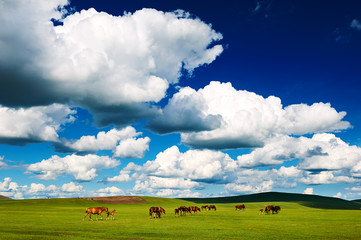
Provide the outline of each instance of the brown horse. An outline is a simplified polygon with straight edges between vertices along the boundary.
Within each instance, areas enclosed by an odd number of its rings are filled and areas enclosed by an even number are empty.
[[[104,211],[106,211],[108,214],[108,208],[106,207],[90,207],[92,208],[87,208],[85,212],[86,213],[83,219],[84,222],[85,217],[89,214],[91,222],[92,221],[93,221],[91,217],[92,214],[97,214],[97,216],[96,220],[98,220],[98,215],[100,215],[101,216],[101,220],[102,220],[102,215],[100,214]]]
[[[190,212],[190,209],[184,206],[179,207],[178,209],[181,214],[181,216],[183,215],[187,215],[185,214]]]
[[[116,210],[111,211],[113,212],[107,212],[107,221],[109,219],[109,215],[111,215],[111,220],[114,220],[115,219],[114,215],[116,211]]]
[[[207,210],[208,206],[209,205],[205,205],[200,208],[203,210]]]
[[[276,215],[281,209],[280,206],[275,206],[273,210]]]
[[[177,214],[179,217],[179,209],[178,208],[174,210],[176,216]]]
[[[214,205],[210,205],[208,208],[209,210],[214,209],[216,212],[216,206]]]
[[[190,213],[193,212],[193,213],[197,213],[198,210],[200,212],[201,211],[199,207],[195,206],[192,206],[188,208]]]
[[[270,213],[274,207],[273,205],[266,205],[264,211],[267,215],[270,214]]]
[[[235,206],[235,210],[245,210],[245,205],[243,204],[241,205],[237,205]]]
[[[160,207],[151,207],[149,210],[149,217],[152,218],[152,217],[156,218],[160,218],[162,213],[166,214],[165,213],[165,212],[164,208]]]

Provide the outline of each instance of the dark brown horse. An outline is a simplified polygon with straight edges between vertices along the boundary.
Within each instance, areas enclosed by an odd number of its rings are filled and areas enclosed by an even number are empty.
[[[271,210],[273,214],[274,209],[274,206],[272,205],[267,205],[269,206],[265,206],[265,210],[263,211],[267,214],[270,214]]]
[[[182,206],[178,208],[179,211],[181,216],[183,215],[187,215],[185,214],[190,212],[190,209],[188,207]]]
[[[208,206],[209,205],[205,205],[200,208],[203,210],[207,210]]]
[[[208,208],[209,210],[214,209],[216,212],[216,206],[214,205],[210,205]]]
[[[281,209],[280,206],[275,206],[273,210],[273,211],[276,215]]]
[[[152,217],[156,218],[160,218],[162,213],[166,214],[165,213],[165,210],[161,207],[151,207],[149,210],[149,217],[152,218]]]
[[[174,210],[176,216],[177,214],[179,217],[179,209],[178,208]]]
[[[86,213],[83,219],[83,222],[87,215],[91,216],[90,217],[90,220],[93,221],[91,217],[92,214],[97,214],[97,216],[96,220],[98,220],[98,215],[100,215],[101,216],[101,220],[102,220],[102,215],[100,214],[104,211],[108,213],[108,208],[106,207],[90,207],[92,208],[87,208],[85,212]]]
[[[241,205],[237,205],[235,206],[235,210],[245,210],[245,205],[243,204]]]

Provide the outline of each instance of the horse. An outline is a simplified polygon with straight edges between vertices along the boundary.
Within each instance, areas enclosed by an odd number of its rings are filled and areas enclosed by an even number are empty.
[[[271,213],[269,212],[274,210],[271,210],[275,207],[272,205],[265,205],[265,207],[264,211],[267,215]]]
[[[160,214],[159,207],[150,207],[149,212],[149,218],[152,218],[153,216],[154,213],[154,218],[157,217],[161,218],[160,217]]]
[[[98,220],[98,215],[100,215],[101,216],[101,220],[102,220],[102,215],[100,214],[104,211],[106,211],[108,214],[108,208],[106,207],[90,207],[92,208],[87,208],[85,212],[86,213],[83,219],[84,222],[84,220],[89,213],[90,219],[92,221],[93,221],[91,217],[92,214],[97,214],[97,216],[96,220]]]
[[[198,210],[200,212],[201,211],[199,207],[193,206],[192,206],[188,208],[190,213],[193,211],[193,213],[197,213]]]
[[[243,204],[241,205],[237,205],[235,206],[235,210],[245,210],[245,205]]]
[[[184,206],[182,206],[178,208],[180,213],[182,214],[180,215],[186,215],[186,213],[190,212],[190,209]]]
[[[165,210],[161,207],[151,207],[149,210],[149,215],[151,219],[154,213],[154,218],[160,218],[162,213],[166,214],[165,213]]]
[[[273,210],[276,215],[281,209],[280,206],[275,206]]]
[[[115,219],[114,215],[116,211],[116,210],[111,211],[113,212],[107,212],[107,221],[109,219],[109,215],[111,215],[111,220],[114,220]]]
[[[214,209],[216,212],[216,206],[214,205],[210,205],[208,208],[209,210]]]
[[[203,210],[205,210],[203,209],[207,210],[208,206],[209,205],[205,205],[200,208]]]
[[[263,211],[265,210],[261,209],[259,211],[259,215],[263,214]]]
[[[178,208],[174,210],[176,216],[177,214],[179,217],[179,209]]]

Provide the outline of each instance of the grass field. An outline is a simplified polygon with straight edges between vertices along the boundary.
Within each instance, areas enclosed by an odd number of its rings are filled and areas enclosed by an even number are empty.
[[[174,217],[174,208],[184,205],[189,206],[197,204],[178,199],[143,197],[149,204],[134,204],[130,205],[122,204],[100,204],[91,200],[79,199],[51,199],[29,200],[0,200],[0,239],[254,239],[361,239],[361,210],[336,210],[311,208],[292,202],[255,202],[245,203],[246,211],[235,211],[235,203],[216,203],[217,211],[203,211],[194,216]],[[110,210],[117,209],[114,221],[89,221],[89,217],[82,222],[86,207],[98,206],[108,206]],[[280,205],[282,209],[279,214],[271,215],[259,215],[258,209],[263,208],[265,204],[275,204]],[[165,208],[166,216],[159,219],[149,219],[148,210],[152,206],[161,206]]]

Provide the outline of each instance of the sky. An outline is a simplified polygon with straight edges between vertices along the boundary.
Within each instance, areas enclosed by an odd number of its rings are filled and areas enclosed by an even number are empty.
[[[360,109],[361,49],[361,3],[357,1],[299,1],[295,0],[191,1],[136,0],[132,1],[90,0],[0,0],[0,158],[0,194],[16,199],[131,195],[167,197],[205,197],[230,196],[272,191],[311,194],[351,199],[361,199],[361,113]]]

